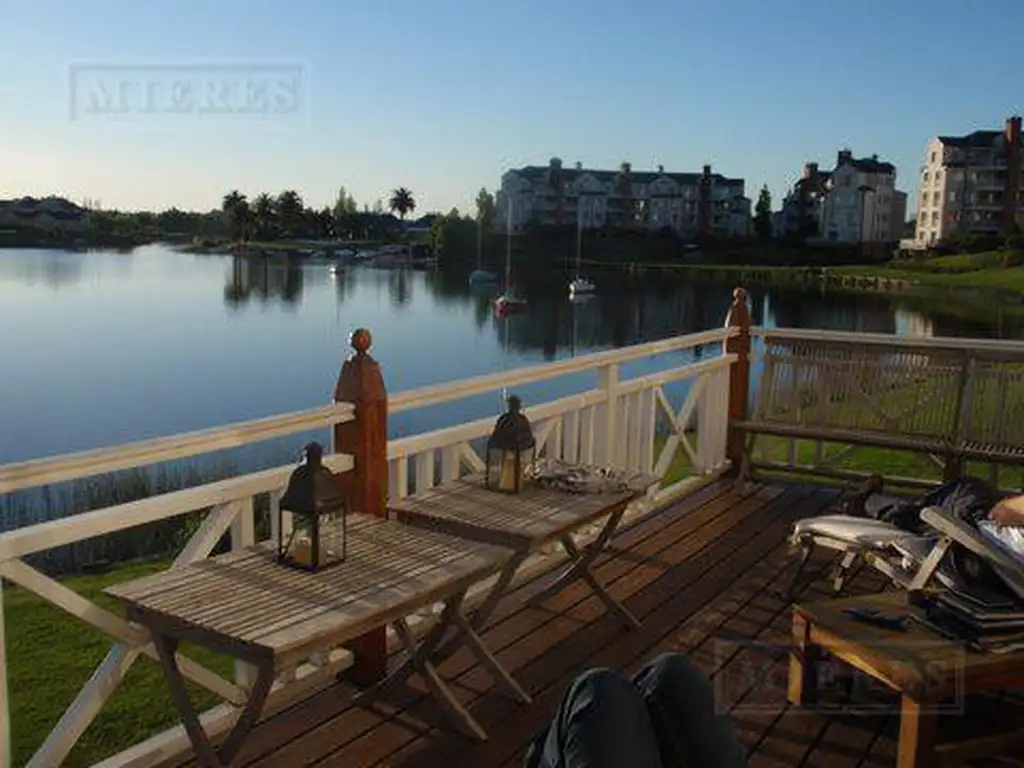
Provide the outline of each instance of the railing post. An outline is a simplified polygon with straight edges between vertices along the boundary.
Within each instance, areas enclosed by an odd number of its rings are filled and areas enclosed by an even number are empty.
[[[619,375],[619,368],[617,362],[601,367],[598,374],[599,381],[598,386],[605,391],[606,397],[601,418],[597,426],[599,436],[596,448],[599,463],[610,468],[615,464],[617,443],[618,401]]]
[[[348,510],[386,518],[386,496],[388,483],[387,446],[387,394],[379,365],[368,353],[372,340],[370,332],[360,327],[351,334],[350,343],[355,352],[342,366],[334,394],[334,402],[347,402],[354,406],[355,420],[334,425],[333,437],[334,451],[353,455],[354,469],[339,475],[339,482]],[[350,674],[353,681],[360,685],[369,685],[381,679],[386,674],[387,652],[385,627],[380,627],[369,632],[350,644],[355,660]]]
[[[731,462],[730,473],[737,474],[740,470],[745,449],[743,432],[734,427],[734,422],[747,419],[750,381],[751,331],[751,315],[747,300],[747,291],[740,286],[733,290],[733,301],[725,322],[725,327],[739,329],[738,334],[726,340],[723,351],[727,354],[737,354],[737,359],[730,365],[729,378],[728,421],[729,422],[726,448],[726,458]]]

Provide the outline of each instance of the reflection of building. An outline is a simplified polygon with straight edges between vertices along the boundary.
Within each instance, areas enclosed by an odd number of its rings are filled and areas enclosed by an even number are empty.
[[[1002,131],[981,130],[962,136],[939,136],[929,142],[919,184],[916,232],[916,241],[924,243],[934,243],[953,233],[978,234],[1011,234],[1024,218],[1024,196],[1021,191],[1022,155],[1021,116],[1008,118]]]
[[[50,196],[42,199],[27,197],[9,201],[0,201],[0,229],[34,229],[50,232],[83,233],[88,230],[90,221],[89,211],[63,198]]]
[[[918,313],[903,309],[897,309],[895,313],[895,332],[899,335],[921,337],[932,337],[935,335],[932,321]]]
[[[585,229],[609,226],[655,230],[669,228],[683,235],[705,233],[729,236],[747,236],[750,226],[751,203],[744,193],[744,179],[727,178],[711,172],[711,166],[704,166],[702,173],[672,173],[659,166],[656,171],[634,171],[628,162],[616,170],[585,169],[578,163],[571,169],[563,167],[560,159],[554,157],[547,166],[529,166],[506,171],[496,198],[495,228],[503,232],[510,222],[512,232],[520,232],[530,225],[553,226],[580,226]]]

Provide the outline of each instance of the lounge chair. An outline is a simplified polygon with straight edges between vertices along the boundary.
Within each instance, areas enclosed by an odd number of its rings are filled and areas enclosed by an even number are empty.
[[[936,535],[917,535],[892,524],[874,519],[848,515],[827,515],[798,521],[793,527],[790,543],[801,551],[800,562],[786,592],[787,599],[792,599],[801,582],[805,567],[814,551],[820,547],[842,553],[832,576],[832,587],[835,594],[841,593],[848,579],[867,564],[880,571],[895,584],[903,589],[908,587],[919,565],[933,548],[937,539]],[[950,586],[957,577],[949,567],[942,567],[937,576]]]

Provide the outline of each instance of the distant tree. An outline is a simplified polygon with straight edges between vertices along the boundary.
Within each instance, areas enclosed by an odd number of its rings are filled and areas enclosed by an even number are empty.
[[[338,194],[333,209],[333,214],[336,219],[340,219],[349,214],[357,213],[358,209],[355,199],[347,192],[344,186],[340,186]]]
[[[335,239],[337,235],[334,212],[330,208],[325,207],[315,214],[315,223],[318,235],[322,236],[329,239]]]
[[[384,213],[384,207],[383,202],[379,199],[377,199],[372,206],[372,211],[368,206],[365,210],[372,213],[380,215]]]
[[[493,195],[485,188],[481,188],[476,198],[476,220],[482,232],[490,232],[493,224],[495,213],[495,200]]]
[[[413,195],[410,190],[404,187],[400,187],[394,190],[389,201],[388,209],[393,212],[397,213],[402,221],[404,222],[406,215],[414,211],[416,206]]]
[[[275,202],[275,212],[283,234],[288,237],[294,237],[302,226],[305,207],[301,197],[295,190],[285,190],[278,195]]]
[[[773,230],[772,225],[772,201],[770,192],[767,185],[763,185],[760,191],[755,207],[755,214],[753,223],[755,234],[761,239],[766,240],[771,239]]]
[[[275,215],[275,204],[273,199],[267,193],[261,193],[253,200],[251,208],[252,222],[258,237],[263,238],[267,238],[271,233],[274,225]]]
[[[233,190],[224,196],[221,209],[228,232],[234,239],[245,239],[248,230],[250,219],[249,205],[246,196],[237,190]]]

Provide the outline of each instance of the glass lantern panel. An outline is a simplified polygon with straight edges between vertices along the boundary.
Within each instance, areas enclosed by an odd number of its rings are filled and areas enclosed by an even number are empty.
[[[344,531],[341,516],[335,509],[319,513],[320,563],[327,563],[336,561],[344,557]]]
[[[312,519],[304,515],[295,514],[293,517],[294,533],[286,555],[290,559],[297,565],[304,567],[312,567],[313,563],[312,538]]]

